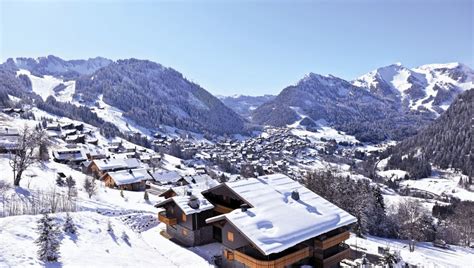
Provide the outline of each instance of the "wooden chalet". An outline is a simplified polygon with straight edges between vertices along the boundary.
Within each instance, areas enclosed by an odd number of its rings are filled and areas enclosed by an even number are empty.
[[[99,179],[104,182],[107,187],[113,188],[117,188],[122,190],[139,191],[144,191],[146,187],[146,181],[152,178],[148,173],[148,171],[144,168],[138,168],[140,169],[119,170],[121,171],[108,172]]]
[[[214,241],[212,233],[212,226],[206,223],[206,219],[207,219],[213,216],[213,210],[214,206],[201,195],[199,190],[194,192],[190,187],[184,195],[179,195],[179,191],[174,193],[172,196],[154,206],[165,210],[158,213],[158,220],[166,224],[166,231],[169,236],[186,246],[195,246],[210,243]]]
[[[159,214],[159,220],[167,225],[167,231],[170,236],[179,241],[195,241],[186,245],[194,245],[207,242],[220,242],[223,246],[223,251],[220,266],[225,267],[254,267],[258,268],[283,267],[298,265],[310,265],[314,267],[338,267],[341,260],[351,257],[350,248],[343,243],[349,236],[349,228],[356,220],[353,216],[312,192],[297,182],[284,175],[277,174],[223,183],[203,191],[197,195],[193,191],[192,196],[198,196],[199,202],[206,202],[205,210],[195,211],[192,228],[186,231],[178,231],[184,220],[183,213],[187,218],[190,212],[180,206],[189,202],[189,198],[176,196],[176,191],[167,192],[169,198],[156,206],[166,209]],[[195,240],[188,240],[188,236],[192,236]],[[205,224],[201,221],[205,218]],[[195,224],[194,220],[200,223]],[[200,228],[205,231],[200,232]]]
[[[98,178],[102,177],[107,172],[111,172],[121,170],[126,170],[138,168],[142,165],[139,160],[134,158],[128,158],[126,159],[96,159],[90,162],[88,169],[88,172],[94,175]]]

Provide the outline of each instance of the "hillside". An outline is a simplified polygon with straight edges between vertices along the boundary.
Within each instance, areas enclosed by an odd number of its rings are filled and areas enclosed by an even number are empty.
[[[350,135],[354,135],[359,141],[378,142],[388,139],[400,139],[416,132],[416,126],[430,120],[423,116],[410,113],[403,113],[398,103],[379,97],[363,88],[355,86],[340,78],[332,76],[323,76],[311,73],[302,79],[295,85],[285,88],[275,99],[264,104],[256,109],[252,114],[253,121],[259,124],[278,126],[283,126],[293,124],[297,121],[301,124],[310,125],[317,128],[317,121],[322,120],[330,124],[338,130],[343,131]]]
[[[392,154],[404,155],[409,154],[421,155],[423,158],[444,169],[449,168],[453,168],[460,169],[465,175],[474,176],[474,151],[473,137],[474,103],[474,90],[471,89],[458,96],[445,113],[440,116],[437,120],[425,128],[416,135],[401,142],[394,148]]]
[[[21,57],[8,60],[13,63],[20,69],[24,69],[29,71],[33,74],[37,76],[49,75],[69,79],[77,78],[82,75],[90,74],[105,66],[109,65],[112,61],[101,57],[92,58],[85,60],[64,60],[58,57],[51,55],[45,57],[41,57],[34,59]]]
[[[83,76],[77,80],[75,96],[87,103],[93,103],[103,96],[104,102],[123,111],[125,116],[150,129],[156,129],[163,125],[171,126],[182,129],[198,132],[208,132],[216,134],[233,133],[245,133],[245,121],[215,97],[198,85],[189,81],[180,73],[172,69],[150,61],[131,59],[129,60],[121,60],[97,71],[89,76]]]
[[[264,103],[272,100],[276,97],[272,95],[254,96],[235,95],[231,96],[217,96],[225,105],[233,110],[238,114],[245,118],[249,118],[252,111]]]
[[[2,79],[0,86],[0,92],[4,92],[1,102],[8,105],[7,95],[18,97],[29,103],[34,99],[37,104],[45,103],[54,104],[55,108],[67,109],[62,114],[78,108],[65,104],[68,102],[87,109],[91,107],[98,108],[95,112],[107,122],[119,125],[120,131],[146,129],[145,134],[167,127],[200,133],[221,134],[248,133],[245,120],[200,86],[187,80],[182,74],[172,69],[150,61],[133,59],[114,62],[101,58],[82,60],[65,61],[52,55],[44,58],[33,59],[19,58],[14,60],[10,59],[0,67]],[[121,116],[120,120],[109,121],[110,117],[116,119],[117,115]],[[50,96],[55,99],[49,101]],[[135,126],[129,129],[129,125]]]

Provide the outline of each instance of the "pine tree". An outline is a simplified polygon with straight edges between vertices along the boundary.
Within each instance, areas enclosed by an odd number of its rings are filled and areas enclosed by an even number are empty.
[[[66,185],[68,189],[68,198],[70,199],[77,194],[76,187],[75,189],[76,181],[71,177],[73,176],[68,176],[65,181]]]
[[[149,196],[147,191],[145,189],[144,196],[144,200],[148,202],[149,200]]]
[[[122,190],[121,188],[120,193],[120,195],[123,199],[124,197],[123,188]]]
[[[37,231],[41,234],[35,242],[39,247],[37,253],[39,259],[45,262],[55,262],[59,259],[60,255],[59,251],[60,247],[60,241],[59,239],[60,231],[58,227],[50,217],[45,213],[38,221]]]
[[[66,216],[66,220],[63,227],[63,231],[66,233],[71,234],[76,234],[77,230],[77,229],[69,213],[67,213]]]
[[[123,240],[127,243],[129,243],[129,237],[125,231],[123,231],[121,236],[122,240]]]

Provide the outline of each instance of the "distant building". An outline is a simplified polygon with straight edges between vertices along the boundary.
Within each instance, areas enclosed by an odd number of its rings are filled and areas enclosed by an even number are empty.
[[[102,176],[107,172],[122,170],[129,169],[133,169],[141,167],[141,163],[138,159],[132,158],[125,159],[98,159],[91,162],[89,166],[88,171],[93,174],[98,178]]]
[[[10,126],[0,126],[0,153],[13,153],[17,152],[18,148],[20,135],[18,129],[9,127]]]
[[[53,150],[53,157],[54,161],[61,163],[68,164],[78,164],[82,162],[87,160],[87,156],[85,150],[80,148],[72,148],[70,149],[63,149]]]
[[[108,172],[99,179],[104,182],[107,187],[133,191],[144,191],[146,186],[145,182],[151,178],[146,169],[142,168],[137,169],[121,170],[120,171]]]

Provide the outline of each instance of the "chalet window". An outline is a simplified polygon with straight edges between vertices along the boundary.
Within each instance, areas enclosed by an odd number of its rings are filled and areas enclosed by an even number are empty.
[[[229,231],[228,233],[227,231],[227,237],[228,241],[229,241],[233,242],[234,240],[234,234],[233,233]]]
[[[185,222],[187,221],[187,218],[185,214],[183,212],[182,215],[182,221]]]

